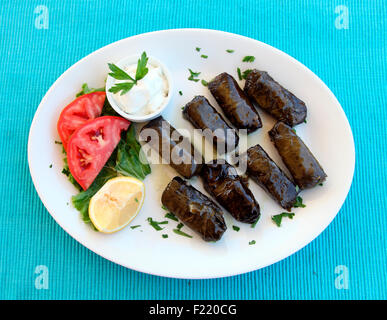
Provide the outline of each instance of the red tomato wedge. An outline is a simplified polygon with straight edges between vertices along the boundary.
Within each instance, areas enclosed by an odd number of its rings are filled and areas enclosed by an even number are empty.
[[[88,121],[97,117],[101,115],[102,110],[106,96],[106,92],[94,92],[92,93],[86,94],[79,97],[73,101],[63,109],[60,115],[57,125],[57,130],[64,147],[67,151],[67,145],[70,137],[76,129],[80,128],[84,124]]]
[[[68,141],[67,156],[69,169],[75,179],[81,186],[84,190],[88,189],[103,167],[109,158],[119,142],[121,137],[121,132],[128,129],[130,122],[123,118],[112,116],[102,116],[88,122],[74,132]]]

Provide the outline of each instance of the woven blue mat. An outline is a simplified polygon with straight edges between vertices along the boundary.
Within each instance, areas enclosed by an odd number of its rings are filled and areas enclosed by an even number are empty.
[[[387,299],[386,275],[387,271],[386,210],[382,202],[386,200],[386,111],[387,107],[386,90],[386,1],[316,1],[196,1],[192,0],[106,1],[89,0],[65,1],[49,1],[1,0],[0,18],[0,94],[2,106],[0,110],[1,161],[0,172],[0,299]],[[84,56],[103,46],[120,39],[148,31],[184,27],[210,28],[232,32],[257,39],[280,49],[302,62],[319,76],[330,88],[341,102],[353,130],[357,155],[355,176],[349,196],[335,220],[318,238],[302,250],[281,262],[261,270],[233,277],[210,280],[179,280],[148,275],[120,267],[98,256],[76,242],[57,225],[45,209],[33,187],[27,165],[27,147],[28,131],[34,114],[40,101],[52,83],[70,66]],[[36,278],[44,271],[48,272],[48,289],[41,288]]]

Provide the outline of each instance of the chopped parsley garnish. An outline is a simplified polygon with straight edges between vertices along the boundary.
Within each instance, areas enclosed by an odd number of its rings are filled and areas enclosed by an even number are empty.
[[[304,123],[307,123],[307,120],[305,118]]]
[[[138,203],[139,202],[137,198],[133,199]]]
[[[249,245],[253,245],[257,243],[255,242],[257,241],[253,240],[249,242]]]
[[[168,221],[164,221],[160,222],[155,221],[151,218],[149,218],[151,217],[147,218],[147,220],[152,227],[158,231],[162,230],[164,228],[162,228],[158,225],[163,224],[168,224]]]
[[[200,52],[201,48],[197,47],[196,46],[196,51],[199,52]]]
[[[207,59],[209,57],[206,55],[201,55],[201,58]]]
[[[232,53],[236,50],[228,49],[227,49],[226,52],[231,53]]]
[[[163,205],[160,207],[164,210],[168,211],[168,209]]]
[[[162,237],[164,238],[168,238],[168,235],[167,234],[163,234]]]
[[[181,109],[184,110],[185,106],[182,106]]]
[[[296,201],[294,205],[293,206],[293,207],[298,208],[298,207],[303,208],[307,206],[304,203],[303,205],[303,200],[299,195],[296,199]]]
[[[240,69],[238,66],[237,71],[237,72],[239,80],[242,80],[242,74]]]
[[[201,82],[203,86],[208,86],[208,82],[206,80],[202,79]]]
[[[295,214],[293,213],[283,212],[283,213],[276,215],[275,215],[271,217],[272,219],[279,228],[281,225],[282,219],[283,217],[287,217],[291,219],[293,219],[293,218]]]
[[[53,165],[52,164],[48,167],[51,168],[52,168]]]
[[[201,79],[197,79],[197,78],[200,74],[202,72],[195,72],[190,69],[188,69],[190,73],[190,75],[188,79],[188,80],[197,82]]]
[[[170,220],[178,221],[178,219],[173,213],[169,212],[165,214],[165,218],[172,219]]]
[[[238,226],[233,226],[235,225],[232,226],[233,230],[234,230],[238,232],[240,229]]]
[[[105,88],[89,88],[87,84],[88,83],[84,83],[82,86],[82,90],[76,94],[76,97],[82,96],[82,95],[95,92],[101,91],[105,91]]]
[[[179,95],[182,96],[183,95],[182,91],[179,91]]]
[[[140,59],[138,60],[136,72],[134,79],[123,70],[114,64],[108,63],[109,68],[112,72],[109,73],[110,76],[118,80],[128,80],[128,82],[117,83],[109,89],[109,92],[118,93],[120,90],[122,95],[126,94],[129,90],[131,90],[133,86],[137,84],[137,81],[143,79],[148,72],[148,68],[146,67],[148,60],[148,56],[147,58],[146,52],[143,52]]]
[[[298,185],[297,186],[296,184],[295,189],[298,194],[299,190],[300,190]]]
[[[183,223],[179,223],[177,226],[178,231],[179,230],[183,227],[184,227],[184,224]]]
[[[252,69],[249,69],[245,70],[242,74],[242,78],[245,79],[246,79],[250,72],[252,72]]]
[[[60,141],[55,140],[55,144],[62,144],[60,145],[64,144]]]
[[[173,232],[179,235],[184,236],[190,238],[192,238],[192,236],[184,232],[179,229],[173,229]]]
[[[255,57],[253,56],[245,56],[242,61],[243,62],[253,62],[255,61]]]
[[[319,183],[319,186],[323,186],[323,183]]]
[[[290,129],[296,134],[296,129],[294,128]]]
[[[252,225],[251,223],[251,228],[255,228],[255,227],[258,222],[260,218],[260,216]]]
[[[129,227],[132,229],[134,229],[139,227],[142,225],[135,225],[133,226]]]

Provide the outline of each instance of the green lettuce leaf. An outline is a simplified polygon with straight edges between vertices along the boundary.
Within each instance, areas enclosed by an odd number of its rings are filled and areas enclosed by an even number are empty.
[[[74,206],[81,214],[82,218],[84,222],[89,223],[90,221],[88,210],[90,200],[105,183],[112,178],[117,177],[117,172],[113,169],[108,167],[104,167],[91,185],[87,190],[83,191],[76,195],[72,197],[72,202]]]
[[[151,173],[151,169],[148,163],[142,163],[139,158],[145,159],[145,157],[142,153],[140,143],[136,140],[135,129],[133,124],[126,133],[126,136],[123,137],[119,143],[117,149],[117,155],[115,169],[119,174],[126,176],[131,176],[141,180],[144,180],[146,176]]]

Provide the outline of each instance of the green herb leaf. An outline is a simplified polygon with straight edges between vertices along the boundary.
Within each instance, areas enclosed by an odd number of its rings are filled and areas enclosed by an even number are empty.
[[[190,73],[190,75],[188,79],[188,80],[198,82],[199,80],[200,79],[195,78],[199,76],[201,72],[195,72],[190,69],[188,69]]]
[[[242,61],[245,62],[254,62],[255,61],[255,57],[253,56],[245,56]]]
[[[323,186],[323,183],[319,183],[319,186]]]
[[[237,226],[232,225],[234,226],[232,226],[233,230],[234,230],[238,232],[239,232],[240,228]]]
[[[255,228],[256,225],[260,219],[260,216],[252,225],[251,223],[251,228]]]
[[[149,165],[146,161],[146,157],[142,154],[141,146],[136,139],[135,127],[132,124],[129,129],[124,136],[120,141],[116,150],[116,159],[114,169],[119,173],[125,176],[131,176],[141,180],[144,180],[146,176],[151,173],[151,169]]]
[[[271,217],[272,219],[279,228],[281,226],[282,218],[285,217],[289,217],[287,218],[293,219],[294,215],[295,215],[294,213],[284,212],[283,213],[276,215],[275,215]]]
[[[252,69],[248,69],[244,71],[241,76],[243,79],[246,79],[249,74],[249,73],[253,71]]]
[[[182,96],[183,95],[182,91],[179,91],[179,95]]]
[[[195,48],[197,52],[200,52],[201,48],[197,47]]]
[[[206,55],[201,55],[201,58],[207,59],[209,57]]]
[[[300,189],[298,185],[295,186],[295,191],[298,193]]]
[[[52,164],[48,167],[51,168],[52,168],[53,165]]]
[[[160,207],[164,210],[168,211],[168,209],[163,205]]]
[[[82,218],[86,223],[90,222],[88,211],[89,205],[90,200],[99,189],[109,180],[117,176],[117,172],[110,168],[104,167],[101,171],[88,189],[72,197],[72,202],[74,206],[81,214]]]
[[[136,73],[136,77],[135,75],[136,81],[141,80],[148,72],[148,68],[146,67],[148,60],[148,58],[145,51],[144,51],[141,56],[141,57],[138,61]]]
[[[179,229],[173,229],[173,232],[179,235],[184,236],[190,238],[192,238],[192,236],[184,232]]]
[[[159,231],[163,229],[158,225],[163,224],[168,224],[168,221],[164,221],[160,222],[155,221],[150,217],[148,217],[147,220],[152,227],[156,230]]]
[[[231,53],[232,53],[236,50],[228,49],[227,49],[226,52]]]
[[[134,229],[139,227],[142,225],[135,225],[133,226],[129,227],[132,229]]]
[[[55,141],[57,140],[53,141],[56,143],[54,144],[60,144],[60,145],[64,144],[60,141]]]
[[[178,221],[178,219],[173,213],[169,212],[165,214],[165,217],[175,221]]]
[[[201,82],[203,85],[204,86],[208,86],[208,82],[206,80],[202,79]]]
[[[304,123],[307,123],[307,120],[305,118]]]
[[[162,237],[164,238],[168,238],[168,235],[167,234],[163,234]]]
[[[296,201],[294,205],[293,206],[293,207],[298,208],[298,207],[303,208],[307,206],[304,203],[303,205],[303,200],[299,195],[296,199]]]
[[[95,92],[104,91],[105,91],[105,88],[89,88],[87,83],[84,83],[82,86],[82,90],[76,94],[76,97],[82,96],[82,95]]]
[[[255,242],[257,241],[253,240],[249,242],[249,245],[253,245],[257,243]]]
[[[132,87],[136,84],[133,82],[124,82],[120,83],[117,83],[108,90],[110,92],[115,93],[113,94],[120,92],[118,91],[122,91],[120,95],[124,95],[125,94],[132,89]]]
[[[242,75],[241,70],[238,66],[237,71],[237,72],[239,80],[242,80]]]
[[[119,67],[112,63],[108,63],[109,68],[112,72],[109,73],[110,76],[118,80],[130,80],[134,82],[135,82],[135,79],[134,79],[123,70],[119,68]]]
[[[177,226],[177,230],[178,228],[180,230],[183,226],[184,228],[184,224],[183,223],[179,223]]]

